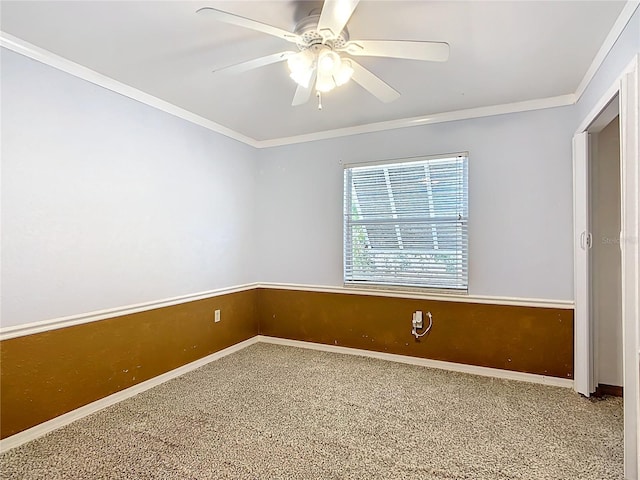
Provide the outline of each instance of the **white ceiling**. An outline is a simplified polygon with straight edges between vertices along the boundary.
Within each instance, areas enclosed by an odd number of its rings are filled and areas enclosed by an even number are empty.
[[[275,64],[238,75],[212,74],[213,69],[289,49],[292,45],[278,38],[214,20],[195,13],[201,6],[211,6],[292,31],[297,20],[322,3],[301,1],[207,1],[1,1],[0,24],[2,31],[252,138],[266,140],[465,109],[554,97],[574,93],[624,6],[625,1],[361,1],[347,26],[352,39],[390,39],[444,41],[450,44],[450,59],[446,64],[395,59],[360,57],[358,61],[403,94],[395,103],[383,104],[352,81],[323,96],[324,109],[319,112],[314,98],[301,107],[290,106],[296,85],[288,76],[286,63]]]

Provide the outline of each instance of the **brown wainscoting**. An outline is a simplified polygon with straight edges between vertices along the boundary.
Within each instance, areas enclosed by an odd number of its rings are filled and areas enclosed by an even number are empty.
[[[409,299],[364,295],[269,289],[258,289],[257,301],[260,329],[262,335],[418,357],[572,379],[573,375],[573,310],[548,308],[496,305]],[[411,334],[411,316],[414,310],[431,311],[433,315],[433,328],[429,334],[417,341]]]
[[[0,343],[1,366],[0,383],[0,437],[4,438],[90,403],[255,336],[258,332],[255,297],[257,290],[249,290],[157,309],[6,340]],[[221,309],[221,322],[214,323],[214,309]]]
[[[608,396],[623,397],[623,387],[619,386],[604,384],[598,384],[598,385],[594,394],[595,397],[602,397],[606,395]]]
[[[258,334],[305,341],[566,378],[573,377],[573,310],[421,300],[375,296],[261,288],[245,291],[7,340],[0,342],[0,438],[4,438],[240,342]],[[434,319],[433,330],[418,341],[411,334],[411,315],[414,310],[431,311]],[[213,323],[214,309],[221,309],[222,322]]]

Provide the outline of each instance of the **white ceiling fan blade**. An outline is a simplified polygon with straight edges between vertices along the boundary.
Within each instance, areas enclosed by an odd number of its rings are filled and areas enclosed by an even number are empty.
[[[286,60],[290,56],[295,54],[297,52],[289,51],[285,51],[261,57],[240,63],[214,70],[213,73],[225,73],[234,74],[243,73],[250,70],[275,63]]]
[[[209,7],[205,7],[197,10],[197,13],[210,17],[222,22],[235,25],[265,33],[295,43],[299,41],[300,37],[295,34],[279,28],[240,16]]]
[[[344,28],[360,0],[325,0],[318,24],[317,29],[324,39],[333,39],[337,38]]]
[[[307,103],[311,95],[313,82],[310,82],[309,86],[305,88],[304,86],[298,85],[292,102],[292,106],[298,106]]]
[[[350,41],[340,50],[354,56],[366,56],[387,57],[418,60],[443,62],[448,60],[449,54],[449,45],[444,42],[378,40]]]
[[[381,101],[387,103],[391,102],[400,97],[400,93],[398,92],[371,72],[356,62],[351,60],[351,64],[354,71],[352,77],[353,80],[364,88]]]

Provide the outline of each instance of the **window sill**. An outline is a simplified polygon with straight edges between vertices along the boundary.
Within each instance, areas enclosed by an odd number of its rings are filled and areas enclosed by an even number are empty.
[[[408,286],[398,286],[369,283],[347,283],[343,283],[343,288],[347,289],[375,291],[400,294],[404,293],[411,294],[421,294],[427,296],[447,296],[464,297],[468,296],[468,289],[452,289],[428,287]]]

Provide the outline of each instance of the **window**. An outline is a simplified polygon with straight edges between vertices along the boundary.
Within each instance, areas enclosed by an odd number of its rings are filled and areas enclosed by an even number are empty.
[[[344,275],[345,285],[395,286],[447,289],[466,292],[468,285],[467,220],[468,214],[467,153],[447,156],[427,157],[377,164],[346,167],[344,174]]]

